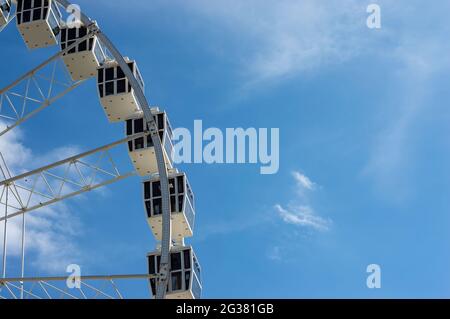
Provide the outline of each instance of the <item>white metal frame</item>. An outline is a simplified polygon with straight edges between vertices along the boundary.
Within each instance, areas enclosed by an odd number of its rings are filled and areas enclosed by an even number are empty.
[[[7,299],[11,298],[16,299],[62,299],[66,298],[71,299],[124,299],[124,295],[116,283],[120,280],[149,280],[156,277],[154,275],[142,274],[134,275],[117,275],[95,276],[81,276],[78,278],[70,278],[78,281],[80,285],[70,290],[65,286],[60,286],[69,279],[66,277],[40,277],[0,279],[0,299]],[[24,288],[25,284],[28,287]]]
[[[107,145],[65,159],[20,175],[12,177],[1,153],[0,154],[0,173],[4,180],[0,181],[0,205],[9,210],[5,217],[0,217],[0,222],[15,217],[78,195],[82,194],[127,178],[136,175],[135,171],[129,171],[125,173],[120,172],[110,152],[114,148],[127,142],[137,136],[147,136],[146,132],[134,136],[128,137]]]
[[[13,6],[11,4],[11,10],[9,15],[7,19],[5,24],[0,27],[0,32],[5,28],[6,28],[11,21],[15,19],[15,12],[12,11]]]
[[[0,90],[0,118],[13,122],[6,128],[0,132],[0,137],[17,126],[23,123],[61,98],[84,82],[84,80],[76,81],[72,80],[62,60],[62,56],[81,42],[92,36],[92,32],[88,34],[63,50],[54,55],[4,88]]]
[[[43,79],[49,81],[50,87],[46,94],[37,81],[38,74],[46,67],[54,63],[54,71],[61,55],[85,39],[83,38],[54,56],[20,78],[11,85],[0,91],[1,98],[0,103],[0,117],[14,121],[13,125],[6,128],[0,135],[1,136],[22,123],[60,98],[78,86],[83,81],[73,82],[68,75],[69,82],[59,81],[55,78],[56,71],[52,72],[50,77],[41,76],[39,80]],[[148,102],[137,80],[123,57],[106,35],[102,32],[90,18],[81,13],[81,21],[88,29],[88,36],[96,35],[107,51],[120,66],[131,84],[148,125],[150,135],[153,141],[161,184],[162,199],[163,235],[161,246],[161,253],[160,272],[157,277],[158,281],[156,299],[164,299],[168,282],[170,249],[172,245],[171,225],[169,197],[168,173],[164,157],[163,149],[156,124]],[[7,236],[6,227],[8,219],[14,216],[22,215],[22,274],[20,282],[21,298],[23,298],[25,293],[24,284],[25,280],[23,271],[24,259],[25,212],[38,208],[26,205],[27,201],[22,200],[21,191],[28,191],[29,198],[39,193],[32,188],[25,188],[19,191],[18,182],[20,176],[13,178],[7,168],[3,172],[5,180],[2,184],[4,191],[0,199],[4,197],[5,214],[1,220],[5,220],[3,267],[3,286],[11,292],[12,282],[6,282],[6,248]],[[48,180],[49,175],[63,183],[68,183],[67,177],[55,176],[44,173],[55,166],[38,169],[29,173],[28,176],[39,176],[48,186],[51,196],[47,196],[48,205],[64,198],[59,194],[54,192]],[[83,183],[74,184],[81,188],[73,192],[73,196],[92,189],[94,185]],[[82,163],[80,157],[64,163],[75,168]],[[31,97],[29,93],[31,85],[35,87],[40,94],[40,98]],[[72,4],[68,0],[54,0],[58,4],[66,9]],[[18,87],[20,83],[25,84],[25,93],[16,93],[13,89]],[[56,84],[63,84],[66,88],[57,95],[54,89]],[[12,102],[11,96],[23,101],[18,105]],[[34,108],[29,108],[30,101],[39,105]],[[112,175],[112,179],[117,179],[123,175]],[[97,153],[105,150],[97,149]],[[5,112],[8,107],[10,113]],[[2,110],[6,113],[2,117]],[[11,209],[16,210],[11,213]],[[84,177],[81,173],[80,178]]]

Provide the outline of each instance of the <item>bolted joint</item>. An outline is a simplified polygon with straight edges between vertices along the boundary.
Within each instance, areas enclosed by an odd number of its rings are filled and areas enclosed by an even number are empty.
[[[149,122],[147,124],[151,135],[155,136],[156,134],[159,138],[158,132],[159,134],[158,129],[155,122],[153,121]]]
[[[97,34],[101,32],[100,29],[97,24],[96,21],[91,21],[91,22],[87,27],[88,31],[93,34]]]

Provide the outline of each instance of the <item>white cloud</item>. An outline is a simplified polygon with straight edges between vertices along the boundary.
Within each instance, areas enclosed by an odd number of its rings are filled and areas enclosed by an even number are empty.
[[[236,62],[235,71],[240,73],[244,79],[246,86],[253,86],[263,82],[278,80],[328,64],[338,64],[359,54],[364,48],[367,41],[367,35],[359,31],[365,29],[366,5],[357,0],[329,0],[325,1],[311,0],[268,0],[264,1],[254,0],[193,0],[153,1],[152,6],[148,6],[146,1],[130,0],[130,6],[140,9],[140,17],[156,14],[165,7],[172,11],[175,6],[181,15],[185,15],[195,22],[188,25],[184,23],[184,27],[190,27],[194,24],[219,35],[207,43],[211,50],[227,60]],[[117,9],[115,1],[101,1],[102,6],[108,6],[112,12]]]
[[[242,1],[238,0],[195,0],[193,1],[182,1],[184,5],[193,12],[207,19],[214,27],[218,25],[223,26],[234,38],[236,45],[229,53],[241,57],[239,69],[243,71],[250,84],[271,80],[276,80],[303,72],[323,65],[339,63],[357,55],[363,49],[367,37],[357,30],[365,25],[366,7],[358,1],[352,0],[343,1],[337,0],[320,1],[314,0],[286,0],[282,1],[272,0],[262,2],[257,0]]]
[[[27,149],[23,144],[19,142],[23,137],[21,132],[17,129],[11,131],[5,135],[0,138],[0,151],[5,159],[6,162],[9,163],[9,167],[14,170],[20,170],[23,166],[28,164],[28,160],[32,157],[31,150]],[[0,131],[3,131],[6,126],[6,124],[0,119]]]
[[[330,219],[325,219],[317,215],[314,209],[310,203],[309,195],[306,191],[312,192],[316,190],[316,184],[307,176],[295,170],[292,175],[296,182],[296,187],[297,193],[295,198],[290,201],[286,208],[279,204],[274,207],[279,217],[286,223],[297,226],[313,228],[313,229],[323,231],[329,230],[332,223]]]
[[[56,204],[50,208],[43,208],[36,214],[31,213],[26,215],[26,234],[25,238],[26,246],[26,270],[30,270],[29,265],[40,271],[47,273],[59,273],[64,272],[66,265],[76,262],[79,262],[82,257],[76,244],[77,235],[79,235],[79,220],[73,217],[65,205],[61,204]],[[21,252],[22,217],[16,217],[9,220],[7,228],[8,242],[8,269],[15,264],[18,265],[19,259]],[[4,222],[0,222],[0,235],[3,240],[4,228]],[[0,210],[3,211],[3,205],[0,205]]]
[[[275,208],[282,219],[286,223],[299,226],[311,227],[317,230],[325,231],[329,229],[331,221],[316,215],[312,208],[309,206],[291,206],[287,209],[283,208],[282,206],[277,204]]]
[[[442,80],[441,75],[450,72],[450,56],[441,53],[450,51],[450,44],[447,40],[450,29],[446,13],[450,7],[449,3],[440,1],[434,6],[427,6],[424,2],[414,1],[406,7],[400,2],[391,3],[383,0],[381,8],[389,8],[391,19],[395,19],[397,27],[389,30],[390,38],[395,39],[394,46],[385,45],[385,54],[393,66],[386,73],[386,78],[394,79],[397,84],[394,89],[390,87],[388,95],[383,92],[378,93],[382,98],[385,94],[387,99],[380,99],[379,112],[389,114],[388,118],[383,117],[381,123],[375,123],[380,128],[372,135],[376,136],[370,146],[369,157],[362,170],[362,175],[369,178],[373,183],[376,192],[384,199],[395,202],[403,202],[409,200],[418,184],[414,182],[417,171],[414,167],[420,157],[415,155],[418,145],[419,136],[429,129],[427,121],[430,117],[436,119],[445,115],[438,108],[445,109],[445,105],[436,101],[436,88]],[[430,28],[423,28],[427,24]],[[439,114],[438,118],[433,114]]]
[[[48,272],[64,272],[66,265],[80,260],[81,256],[76,243],[76,239],[80,234],[80,220],[71,214],[71,210],[61,202],[41,209],[37,212],[32,212],[26,215],[26,240],[27,256],[33,256],[26,261],[41,271]],[[34,153],[23,144],[23,133],[17,128],[0,138],[0,150],[13,176],[23,172],[58,160],[76,153],[79,149],[75,147],[63,147],[42,155]],[[18,257],[21,253],[22,218],[18,216],[9,220],[7,224],[8,244],[8,257]],[[4,228],[4,222],[0,222],[0,238],[3,238]],[[0,204],[0,216],[4,211],[4,205]],[[0,122],[0,131],[6,123]],[[16,204],[17,200],[11,199]]]

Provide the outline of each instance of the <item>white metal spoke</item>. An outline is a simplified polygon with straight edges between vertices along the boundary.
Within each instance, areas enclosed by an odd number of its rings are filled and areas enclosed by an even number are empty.
[[[83,83],[86,80],[73,81],[70,77],[61,57],[71,49],[92,36],[90,31],[86,36],[76,41],[65,49],[59,52],[37,67],[24,75],[0,91],[0,117],[9,120],[8,126],[2,131],[0,131],[1,136],[27,120],[37,113],[46,108]]]
[[[6,289],[0,289],[0,298],[6,299],[11,296],[17,299],[17,295],[14,293],[13,289],[20,292],[22,288],[17,284],[21,282],[28,286],[23,290],[24,297],[28,297],[36,299],[61,299],[65,298],[78,299],[124,299],[125,292],[120,289],[116,281],[128,281],[126,282],[148,280],[156,277],[156,275],[140,274],[138,275],[85,276],[79,277],[80,283],[80,287],[69,289],[66,283],[68,278],[66,277],[45,277],[0,279],[0,288],[5,287]]]
[[[6,178],[0,182],[0,187],[2,187],[2,196],[0,196],[0,204],[8,209],[7,214],[0,218],[0,222],[55,203],[124,179],[134,175],[135,171],[129,171],[125,173],[121,174],[110,153],[110,150],[129,141],[138,137],[144,136],[148,133],[141,133],[98,148],[94,150],[77,155],[58,162],[15,177],[11,177],[7,168],[3,169],[6,164],[0,165],[0,170]],[[54,192],[56,188],[59,192]],[[26,201],[21,200],[26,197]]]

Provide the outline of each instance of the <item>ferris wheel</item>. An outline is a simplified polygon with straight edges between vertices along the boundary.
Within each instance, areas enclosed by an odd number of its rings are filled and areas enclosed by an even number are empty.
[[[0,90],[0,119],[7,121],[7,125],[0,133],[1,138],[78,87],[91,78],[96,78],[99,101],[109,123],[124,123],[124,138],[119,140],[19,175],[13,175],[1,153],[0,156],[0,209],[0,224],[3,228],[2,263],[0,282],[0,298],[125,298],[115,281],[136,279],[148,281],[149,295],[156,299],[173,298],[191,299],[200,298],[202,289],[200,265],[192,247],[185,245],[184,239],[193,236],[195,216],[194,194],[185,173],[178,171],[173,164],[172,129],[166,112],[159,108],[150,106],[144,94],[145,85],[136,61],[123,56],[95,22],[81,12],[77,25],[67,23],[64,15],[71,12],[72,4],[65,0],[0,0],[0,32],[14,20],[25,45],[31,50],[59,45],[58,52],[4,88]],[[26,277],[26,218],[29,213],[39,214],[39,209],[128,178],[137,175],[142,179],[143,208],[150,229],[158,243],[156,249],[147,255],[148,272],[143,274],[99,275],[82,276],[74,278],[80,285],[70,288],[60,286],[67,281],[67,277]],[[20,276],[15,278],[8,277],[8,222],[14,219],[20,221],[21,233]],[[117,166],[111,151],[121,145],[126,145],[133,167],[132,171],[124,172]],[[103,288],[98,288],[97,282],[101,282]]]

